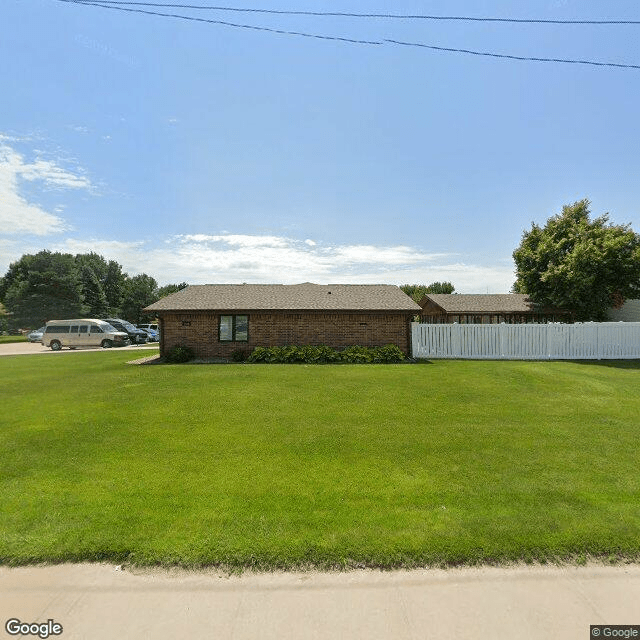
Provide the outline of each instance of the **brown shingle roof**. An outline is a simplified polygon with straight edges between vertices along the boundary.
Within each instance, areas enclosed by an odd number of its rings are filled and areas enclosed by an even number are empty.
[[[533,312],[533,305],[528,295],[524,294],[428,294],[421,301],[422,307],[428,298],[441,307],[448,313],[519,313]]]
[[[320,285],[309,283],[291,285],[244,284],[240,285],[227,284],[192,285],[155,302],[144,310],[150,312],[204,310],[330,310],[375,311],[394,311],[419,312],[421,308],[395,285]]]

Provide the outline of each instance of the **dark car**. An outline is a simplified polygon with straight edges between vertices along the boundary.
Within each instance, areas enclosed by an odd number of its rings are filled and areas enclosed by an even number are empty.
[[[147,333],[137,328],[126,320],[115,318],[105,318],[104,321],[108,323],[118,330],[125,332],[128,336],[131,344],[143,344],[147,343],[149,337]]]

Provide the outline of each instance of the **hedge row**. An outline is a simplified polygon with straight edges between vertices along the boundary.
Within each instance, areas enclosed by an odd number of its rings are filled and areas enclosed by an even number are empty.
[[[379,347],[350,346],[340,351],[324,345],[318,346],[307,345],[303,346],[256,347],[247,358],[245,351],[238,349],[232,353],[232,360],[237,362],[246,361],[252,363],[306,363],[310,364],[331,363],[396,363],[405,360],[403,352],[395,345],[389,344]],[[194,359],[195,355],[192,348],[182,345],[174,345],[165,356],[165,361],[169,363],[183,363]]]
[[[351,346],[339,351],[325,345],[317,346],[306,345],[304,346],[256,347],[246,360],[252,363],[361,363],[392,363],[404,361],[404,354],[397,346],[390,344],[385,346],[375,347]]]

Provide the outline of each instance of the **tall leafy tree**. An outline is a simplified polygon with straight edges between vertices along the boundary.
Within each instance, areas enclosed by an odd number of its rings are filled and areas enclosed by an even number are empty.
[[[141,274],[126,279],[121,307],[121,316],[135,324],[142,322],[146,315],[141,312],[143,308],[153,303],[157,298],[157,283],[154,278],[145,274]]]
[[[104,257],[94,252],[91,252],[86,254],[77,254],[75,257],[76,262],[80,268],[85,266],[90,267],[100,282],[104,282],[107,274],[108,264]]]
[[[83,264],[80,268],[80,272],[82,284],[83,301],[87,309],[87,314],[93,318],[101,318],[106,316],[109,310],[106,296],[101,282],[90,264]]]
[[[87,310],[83,303],[82,282],[74,257],[70,254],[54,253],[42,251],[34,255],[24,255],[18,262],[11,265],[8,273],[4,280],[7,286],[4,295],[4,303],[10,315],[10,324],[14,327],[36,327],[51,319],[82,317]]]
[[[104,292],[106,297],[108,310],[107,315],[111,317],[116,317],[121,315],[121,307],[124,294],[124,288],[127,277],[127,273],[123,273],[121,265],[112,259],[107,264],[106,275],[102,283]]]
[[[634,232],[629,225],[611,225],[607,214],[591,220],[588,199],[564,206],[561,213],[549,218],[543,228],[533,222],[530,230],[524,232],[520,245],[513,253],[517,278],[513,288],[515,292],[528,294],[534,302],[544,307],[553,307],[572,312],[577,321],[604,321],[611,307],[621,306],[625,299],[640,297],[640,235]]]
[[[433,293],[434,294],[450,294],[454,292],[455,288],[451,282],[435,282],[428,285],[421,285],[417,284],[411,285],[408,284],[400,286],[401,290],[411,297],[414,301],[418,302],[427,294]]]

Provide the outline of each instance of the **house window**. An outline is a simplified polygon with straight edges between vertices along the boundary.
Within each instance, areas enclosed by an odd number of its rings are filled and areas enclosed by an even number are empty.
[[[248,342],[248,315],[220,315],[219,332],[219,342]]]

